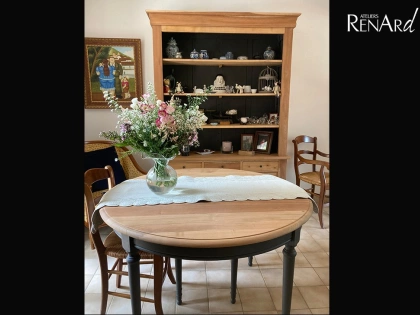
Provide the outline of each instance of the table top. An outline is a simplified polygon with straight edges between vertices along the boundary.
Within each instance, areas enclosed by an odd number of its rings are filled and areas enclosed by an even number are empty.
[[[296,199],[258,200],[209,202],[205,201],[193,203],[146,205],[138,206],[105,206],[99,210],[104,222],[118,232],[137,239],[156,244],[196,248],[207,248],[239,246],[266,241],[286,234],[295,230],[304,224],[312,216],[313,207],[312,200],[304,198]],[[199,168],[195,169],[176,169],[178,176],[202,177],[236,175],[261,175],[261,173],[230,169]]]

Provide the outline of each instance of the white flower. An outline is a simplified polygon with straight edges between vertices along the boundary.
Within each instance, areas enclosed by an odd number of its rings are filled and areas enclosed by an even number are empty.
[[[132,104],[130,104],[130,107],[133,109],[138,110],[139,108],[138,102],[139,104],[138,98],[134,98],[131,100]]]

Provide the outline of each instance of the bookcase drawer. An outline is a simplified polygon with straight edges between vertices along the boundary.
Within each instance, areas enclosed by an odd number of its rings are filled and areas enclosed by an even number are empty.
[[[243,166],[242,169],[248,171],[272,173],[276,173],[278,171],[279,167],[279,162],[275,161],[253,161],[251,162],[243,162]]]
[[[196,168],[202,168],[202,163],[200,162],[186,162],[172,161],[168,163],[171,166],[175,169],[179,169]]]
[[[226,162],[220,161],[222,162],[204,162],[204,168],[219,168],[236,169],[240,170],[240,162]]]

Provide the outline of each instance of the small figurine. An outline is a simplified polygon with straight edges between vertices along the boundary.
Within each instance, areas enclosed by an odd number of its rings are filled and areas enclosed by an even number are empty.
[[[170,80],[167,78],[166,78],[162,81],[164,81],[164,93],[169,93],[170,91]]]
[[[243,88],[244,90],[243,86],[236,84],[235,87],[237,91],[236,93],[243,94]]]
[[[183,93],[183,89],[181,85],[181,82],[177,82],[177,85],[175,91],[177,93]]]
[[[226,91],[225,85],[225,81],[222,75],[218,74],[220,75],[217,75],[215,81],[214,79],[214,83],[212,91],[214,91],[216,93],[225,93]]]
[[[276,96],[277,97],[281,96],[280,95],[280,85],[279,87],[278,82],[275,82],[274,85],[274,90],[273,88],[274,93]]]

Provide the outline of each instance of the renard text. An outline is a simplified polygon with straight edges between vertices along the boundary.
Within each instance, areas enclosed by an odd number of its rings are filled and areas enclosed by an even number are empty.
[[[382,29],[388,30],[391,32],[405,32],[409,31],[411,34],[415,29],[412,28],[418,9],[417,7],[412,18],[408,20],[404,23],[401,19],[396,19],[392,22],[388,18],[386,14],[381,21],[378,14],[361,14],[359,18],[357,15],[352,14],[348,14],[348,18],[347,31],[366,32],[372,31],[381,32]]]

